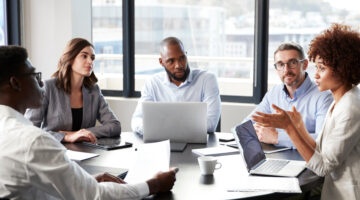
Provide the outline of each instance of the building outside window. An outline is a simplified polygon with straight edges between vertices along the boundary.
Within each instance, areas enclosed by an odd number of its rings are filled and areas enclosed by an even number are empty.
[[[135,0],[135,90],[140,91],[146,78],[163,69],[158,62],[159,54],[158,44],[164,37],[175,36],[182,40],[186,49],[189,63],[191,68],[199,68],[207,70],[215,74],[218,78],[221,95],[242,96],[252,96],[254,79],[254,54],[259,51],[254,48],[254,39],[255,5],[254,0],[228,0],[224,1],[210,0]],[[332,22],[345,23],[358,28],[360,21],[360,14],[355,10],[357,2],[345,3],[349,0],[324,0],[320,1],[306,0],[301,1],[285,0],[271,0],[269,7],[268,80],[268,89],[280,81],[273,66],[273,52],[281,42],[292,41],[300,43],[305,48],[305,54],[312,38],[321,31],[327,28]],[[115,90],[123,90],[122,61],[122,0],[93,0],[93,42],[95,46],[96,56],[95,71],[100,80],[99,82],[102,89]],[[314,69],[311,65],[308,70],[312,78]]]

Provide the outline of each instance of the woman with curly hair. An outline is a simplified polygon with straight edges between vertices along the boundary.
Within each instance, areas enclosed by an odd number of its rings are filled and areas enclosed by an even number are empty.
[[[334,23],[331,27],[315,37],[311,42],[308,54],[309,60],[315,62],[316,68],[314,79],[320,91],[330,90],[334,100],[327,113],[323,128],[316,141],[308,135],[300,114],[294,106],[291,111],[286,111],[272,104],[277,113],[269,114],[257,112],[252,119],[263,126],[280,128],[285,129],[301,155],[307,163],[307,167],[320,176],[325,176],[321,197],[323,199],[360,199],[360,117],[360,91],[357,86],[360,80],[360,33],[352,29],[348,26]]]
[[[106,137],[119,136],[121,131],[120,122],[110,109],[101,92],[100,87],[96,84],[97,79],[93,71],[93,65],[95,58],[94,47],[90,42],[82,38],[73,38],[67,45],[58,63],[57,71],[53,74],[53,78],[45,81],[44,87],[45,91],[45,97],[41,108],[27,110],[24,116],[32,121],[34,125],[40,127],[53,135],[58,141],[67,142],[71,142],[86,141],[94,143],[97,137]],[[96,121],[100,121],[100,125],[96,125]]]

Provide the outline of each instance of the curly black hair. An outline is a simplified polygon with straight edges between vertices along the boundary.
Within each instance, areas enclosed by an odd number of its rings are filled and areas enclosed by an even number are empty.
[[[353,30],[350,26],[336,23],[333,23],[331,27],[325,30],[314,38],[311,42],[309,47],[308,56],[309,60],[314,62],[317,55],[318,56],[323,59],[325,65],[333,69],[334,73],[338,75],[344,83],[348,83],[356,85],[360,82],[360,32]]]

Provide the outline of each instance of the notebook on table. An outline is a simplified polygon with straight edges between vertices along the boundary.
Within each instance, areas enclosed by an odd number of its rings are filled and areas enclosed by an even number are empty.
[[[274,159],[266,158],[265,154],[262,149],[261,144],[257,137],[253,124],[251,120],[250,120],[238,125],[235,129],[235,138],[238,145],[240,153],[244,159],[247,169],[250,174],[265,175],[276,176],[297,177],[305,168],[305,161],[300,161],[280,159]]]
[[[156,142],[169,139],[171,143],[207,143],[207,104],[204,102],[142,102],[143,116],[143,138],[144,142]]]

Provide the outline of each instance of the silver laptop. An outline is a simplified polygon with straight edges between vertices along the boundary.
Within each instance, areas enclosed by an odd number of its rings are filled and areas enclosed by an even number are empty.
[[[155,142],[170,139],[170,142],[185,143],[207,143],[207,104],[204,102],[142,102],[143,116],[143,138],[144,142]]]
[[[240,153],[244,159],[247,169],[250,174],[265,175],[276,176],[297,177],[305,168],[305,161],[301,161],[278,159],[274,159],[266,158],[265,154],[262,149],[261,144],[257,136],[251,120],[249,120],[237,126],[235,129],[236,134],[234,134],[237,143],[239,147]]]

